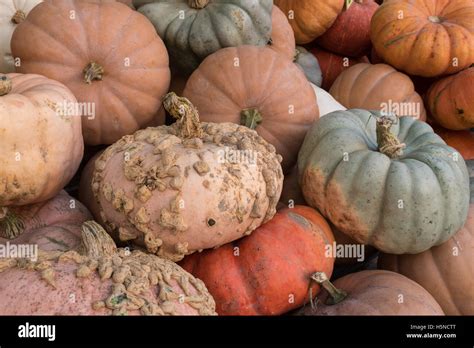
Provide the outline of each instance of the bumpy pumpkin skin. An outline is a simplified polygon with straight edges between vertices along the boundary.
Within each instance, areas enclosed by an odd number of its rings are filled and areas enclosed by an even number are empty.
[[[138,131],[133,135],[127,136],[105,150],[95,161],[95,168],[91,179],[84,177],[83,182],[91,181],[91,188],[97,204],[87,206],[117,240],[133,242],[160,256],[176,261],[195,251],[219,246],[249,234],[262,223],[269,220],[275,213],[282,187],[283,177],[279,161],[281,157],[277,156],[273,147],[248,128],[232,124],[203,124],[204,138],[181,139],[176,124]],[[246,149],[255,154],[255,163],[235,162],[225,153],[234,151]]]
[[[333,244],[334,239],[329,226],[322,216],[313,209],[303,206],[295,206],[291,209],[286,208],[279,211],[272,220],[261,226],[249,236],[216,249],[189,256],[182,261],[181,266],[196,277],[203,280],[216,302],[216,310],[219,315],[277,315],[285,313],[300,306],[309,301],[310,287],[314,296],[319,290],[319,286],[310,281],[311,274],[318,269],[324,269],[331,275],[333,268],[334,258],[325,256],[325,246]]]
[[[293,59],[295,54],[295,45],[296,45],[293,31],[290,25],[286,16],[277,6],[273,6],[272,15],[272,28],[270,45],[269,46],[278,53],[282,54],[290,59]]]
[[[4,0],[0,2],[0,73],[10,73],[15,71],[14,59],[11,53],[11,49],[10,44],[12,35],[17,25],[23,21],[31,10],[37,5],[43,1],[41,0]]]
[[[474,315],[474,270],[473,266],[474,256],[474,205],[471,203],[466,224],[449,240],[422,253],[413,255],[403,255],[381,254],[378,260],[379,268],[397,272],[413,280],[425,288],[437,301],[447,315]]]
[[[378,149],[376,131],[376,119],[380,114],[357,109],[335,112],[322,118],[311,128],[299,153],[298,162],[302,191],[309,205],[316,208],[341,231],[360,243],[369,244],[384,252],[397,254],[408,253],[412,254],[421,252],[446,241],[463,226],[467,216],[469,205],[469,177],[465,162],[456,150],[450,147],[425,123],[409,117],[402,117],[392,126],[391,133],[406,145],[400,157],[392,159]]]
[[[464,130],[474,127],[474,67],[460,72],[458,74],[444,78],[433,84],[428,91],[426,96],[427,106],[429,108],[430,114],[441,126],[453,130]]]
[[[22,60],[18,72],[37,73],[59,81],[68,86],[80,102],[95,106],[95,117],[82,116],[84,138],[87,145],[110,144],[148,124],[158,112],[161,105],[161,98],[168,90],[170,79],[168,55],[164,45],[151,24],[145,17],[121,3],[95,0],[87,1],[51,0],[36,7],[24,22],[19,25],[12,38],[12,53]],[[92,79],[89,84],[85,82],[84,70],[92,61],[105,69],[102,78]],[[76,14],[75,19],[70,19],[71,11]]]
[[[415,282],[399,274],[393,272],[377,270],[367,270],[350,274],[336,280],[333,283],[336,288],[343,290],[348,294],[346,298],[339,303],[334,305],[326,305],[329,296],[325,289],[318,296],[318,302],[314,309],[308,306],[300,311],[298,315],[412,315],[445,315],[437,302],[428,292]],[[399,303],[402,295],[403,297],[403,302]]]
[[[343,8],[344,0],[275,0],[274,2],[283,12],[287,16],[295,34],[296,43],[301,45],[309,43],[324,33],[333,23]]]
[[[317,40],[318,44],[327,50],[343,56],[358,57],[368,54],[371,46],[370,35],[370,25],[372,16],[379,7],[373,0],[353,0],[348,8],[348,1],[346,0],[344,8],[330,28],[321,36]]]
[[[137,250],[131,252],[125,249],[116,249],[110,237],[102,230],[109,239],[112,247],[106,249],[106,253],[94,246],[94,252],[85,254],[74,251],[60,252],[40,252],[38,260],[4,259],[0,260],[0,314],[5,315],[215,315],[215,303],[202,281],[198,280],[174,263]],[[90,241],[96,244],[100,237],[95,235]],[[94,228],[102,228],[93,221]]]
[[[390,66],[385,64],[379,64],[373,65],[365,63],[359,63],[343,71],[336,79],[329,91],[334,98],[349,109],[382,110],[384,105],[390,107],[391,104],[392,113],[400,117],[405,116],[414,117],[421,120],[426,120],[426,112],[422,98],[415,91],[414,85],[410,78],[406,75],[397,71]],[[399,113],[396,113],[397,109],[397,105]]]
[[[242,112],[248,109],[256,109],[262,118],[261,123],[253,122],[256,132],[270,143],[275,146],[277,153],[283,156],[283,169],[285,173],[295,164],[297,154],[307,131],[314,121],[318,119],[319,114],[316,96],[302,71],[290,60],[266,47],[243,46],[236,48],[226,48],[208,57],[192,75],[188,80],[183,95],[189,99],[199,110],[201,119],[206,122],[231,122],[243,125]],[[237,58],[238,66],[234,66]]]
[[[39,249],[47,251],[65,251],[75,249],[79,247],[81,242],[81,227],[84,222],[90,220],[92,217],[90,213],[81,203],[70,196],[65,191],[61,191],[58,195],[47,201],[20,207],[9,207],[0,219],[0,244],[37,244]]]
[[[372,17],[371,26],[371,40],[379,56],[385,61],[396,68],[413,75],[429,77],[455,73],[469,67],[474,61],[474,23],[472,19],[474,15],[474,3],[470,0],[420,0],[416,1],[408,0],[385,1]]]
[[[71,179],[79,167],[84,148],[81,129],[81,119],[75,114],[64,113],[57,108],[64,103],[76,103],[76,99],[69,89],[59,82],[48,79],[42,76],[31,74],[8,74],[0,76],[0,87],[7,79],[11,80],[12,88],[10,92],[0,97],[0,128],[2,132],[0,138],[0,200],[0,206],[23,205],[40,202],[54,197]]]
[[[134,0],[135,7],[153,23],[159,35],[164,41],[171,57],[171,61],[182,74],[190,74],[197,68],[202,60],[209,55],[223,48],[244,45],[252,45],[263,46],[267,44],[270,38],[272,26],[272,14],[273,2],[269,0],[207,0],[203,1],[189,0],[157,0],[153,1],[145,0]],[[193,8],[190,3],[202,3],[204,8]]]

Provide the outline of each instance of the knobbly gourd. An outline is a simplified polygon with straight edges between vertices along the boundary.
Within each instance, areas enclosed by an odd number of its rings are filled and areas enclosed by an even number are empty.
[[[81,242],[81,227],[84,222],[90,220],[92,216],[88,210],[78,201],[68,195],[65,191],[61,191],[58,195],[51,199],[44,202],[18,207],[0,208],[0,244],[36,244],[41,250],[50,251],[65,251],[77,248]]]
[[[146,129],[125,137],[105,150],[95,161],[93,175],[83,176],[82,181],[91,183],[80,185],[91,189],[92,193],[83,192],[88,208],[117,240],[135,243],[160,256],[176,261],[198,250],[217,247],[247,235],[274,215],[282,187],[283,177],[280,162],[282,157],[275,153],[275,149],[254,131],[232,123],[200,123],[197,109],[186,99],[169,93],[164,100],[165,109],[179,121],[172,125]],[[95,198],[95,203],[87,204],[92,194]]]
[[[134,4],[138,11],[146,16],[154,25],[159,35],[164,41],[168,49],[173,67],[184,74],[190,74],[196,69],[204,58],[222,48],[244,45],[250,45],[265,46],[270,39],[272,27],[272,18],[273,0],[267,0],[157,0],[153,1],[145,0],[134,0]]]
[[[275,0],[274,2],[283,12],[287,16],[295,34],[296,44],[305,44],[309,43],[324,33],[333,23],[336,19],[338,15],[342,10],[344,0]]]
[[[206,122],[231,122],[243,125],[251,129],[255,129],[260,136],[270,143],[275,146],[277,153],[283,156],[283,169],[286,173],[295,163],[297,154],[307,130],[319,116],[318,107],[316,97],[310,85],[303,72],[290,60],[267,47],[242,46],[223,49],[206,58],[188,80],[183,95],[195,105],[200,112],[201,119]]]
[[[413,75],[430,77],[456,73],[470,66],[474,61],[474,2],[470,0],[439,0],[433,1],[391,0],[383,3],[372,17],[371,26],[371,40],[378,55],[387,63],[398,69]]]
[[[100,225],[93,221],[86,221],[82,227],[82,246],[80,250],[60,251],[40,251],[37,260],[26,258],[0,258],[0,314],[5,315],[215,315],[215,303],[202,281],[195,278],[174,263],[138,250],[118,249],[111,238]]]
[[[17,28],[13,35],[11,44],[13,55],[21,60],[21,64],[16,70],[23,73],[36,73],[61,82],[71,89],[80,104],[84,138],[87,145],[110,144],[122,137],[146,126],[158,114],[161,103],[161,98],[168,90],[170,79],[169,63],[167,50],[151,24],[144,16],[119,2],[95,0],[79,1],[50,0],[39,4]]]
[[[326,255],[326,247],[331,246],[334,240],[329,225],[319,213],[309,207],[295,206],[291,208],[286,208],[278,211],[274,218],[258,228],[251,235],[213,250],[208,250],[188,256],[181,262],[181,266],[196,277],[203,280],[216,302],[216,310],[219,315],[278,315],[300,307],[318,293],[320,287],[310,279],[312,273],[318,269],[323,269],[331,275],[333,269],[334,257]]]
[[[397,272],[415,281],[428,291],[437,301],[447,315],[474,315],[474,269],[473,265],[474,257],[474,205],[471,203],[467,221],[463,227],[449,240],[422,253],[413,255],[403,255],[381,254],[378,260],[379,268]]]
[[[349,109],[355,109],[378,110],[398,116],[407,116],[414,117],[421,120],[426,120],[426,113],[423,101],[419,94],[415,92],[414,84],[408,76],[397,71],[389,65],[383,64],[378,64],[374,65],[365,63],[359,63],[344,70],[336,79],[328,92],[339,102]]]
[[[379,7],[373,0],[345,0],[345,4],[343,10],[338,16],[330,28],[321,36],[317,40],[318,45],[330,51],[346,57],[360,57],[368,53],[371,47],[370,32],[370,25],[372,16]]]
[[[324,288],[313,303],[313,307],[308,305],[297,313],[297,315],[380,315],[444,315],[440,306],[428,292],[418,284],[408,278],[394,272],[375,270],[367,270],[350,274],[336,280],[332,284],[323,272],[318,272],[313,275],[313,279]]]
[[[81,120],[75,112],[67,109],[67,105],[76,104],[76,99],[69,89],[60,83],[35,74],[0,74],[0,208],[12,205],[24,205],[44,201],[53,197],[68,183],[78,168],[82,158],[84,145],[81,130]]]
[[[31,10],[43,0],[27,0],[23,1],[15,0],[2,0],[0,3],[0,73],[11,73],[15,71],[15,66],[14,57],[12,56],[10,44],[12,35],[18,24],[25,20],[26,17]]]
[[[424,251],[447,240],[465,224],[469,206],[469,177],[463,157],[454,149],[450,147],[425,123],[409,117],[394,118],[375,112],[355,109],[335,112],[318,120],[308,133],[298,156],[299,179],[304,196],[309,205],[316,208],[342,232],[360,243],[369,244],[384,252],[396,254],[408,253],[412,254]]]
[[[456,74],[442,79],[432,84],[426,95],[426,99],[427,107],[431,115],[437,123],[446,128],[453,130],[462,130],[469,129],[474,127],[474,66]]]

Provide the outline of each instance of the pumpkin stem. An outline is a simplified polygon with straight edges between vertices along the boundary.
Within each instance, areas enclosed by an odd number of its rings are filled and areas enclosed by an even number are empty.
[[[403,150],[406,146],[406,144],[400,142],[400,141],[396,136],[391,133],[390,129],[394,122],[391,118],[386,116],[382,116],[377,118],[376,123],[376,131],[378,147],[379,151],[387,156],[392,159],[397,158],[403,155]]]
[[[93,80],[102,80],[104,72],[104,68],[102,66],[95,62],[90,62],[83,70],[84,76],[84,80],[87,84],[91,84]]]
[[[242,111],[241,112],[241,125],[243,125],[253,130],[263,121],[263,117],[262,116],[258,110],[253,108],[251,109],[246,109]]]
[[[324,272],[315,272],[310,278],[315,281],[319,284],[328,292],[331,297],[326,302],[327,305],[333,305],[338,303],[344,300],[347,296],[346,292],[335,287],[329,280],[327,276]]]
[[[3,96],[11,92],[12,88],[12,83],[11,79],[7,76],[5,75],[1,75],[0,78],[0,96]]]
[[[12,17],[11,21],[15,24],[19,24],[25,20],[26,18],[26,13],[21,10],[17,10],[13,17]]]
[[[441,23],[442,21],[442,19],[438,16],[429,16],[428,19],[430,22],[435,23]]]
[[[203,136],[203,131],[201,125],[197,108],[186,98],[178,96],[173,92],[169,92],[163,99],[163,105],[166,110],[173,118],[177,119],[176,125],[177,125],[180,137],[188,139],[197,137],[200,138]]]
[[[81,253],[88,256],[92,258],[98,258],[104,256],[111,256],[115,254],[117,250],[116,244],[108,233],[104,229],[101,225],[94,221],[87,221],[83,223],[81,228],[82,244],[81,249]]]
[[[6,207],[0,207],[0,237],[8,239],[14,239],[21,235],[25,228],[24,224],[21,218],[13,212]]]
[[[209,1],[210,0],[188,0],[188,4],[191,8],[198,9],[202,9],[208,5]]]

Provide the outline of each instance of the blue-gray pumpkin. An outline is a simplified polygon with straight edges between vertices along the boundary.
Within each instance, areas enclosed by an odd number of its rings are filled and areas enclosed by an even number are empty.
[[[444,242],[462,227],[467,217],[469,205],[469,177],[465,162],[458,152],[447,145],[426,123],[407,117],[392,120],[378,112],[356,109],[330,113],[315,123],[306,136],[298,157],[299,179],[304,196],[309,205],[316,208],[340,230],[360,243],[372,245],[384,252],[396,254],[419,253]]]
[[[166,45],[175,69],[182,73],[189,74],[196,69],[204,58],[222,48],[244,45],[252,45],[265,46],[271,38],[273,0],[133,0],[135,7],[151,21]]]

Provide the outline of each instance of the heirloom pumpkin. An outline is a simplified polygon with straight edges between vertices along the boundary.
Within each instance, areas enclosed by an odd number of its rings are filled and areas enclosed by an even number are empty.
[[[382,254],[378,260],[379,268],[397,272],[413,280],[425,288],[437,301],[447,315],[474,315],[474,205],[471,204],[466,224],[449,240],[422,253],[413,255],[402,255]]]
[[[40,202],[54,197],[70,180],[78,168],[82,158],[84,146],[81,131],[81,120],[75,112],[68,109],[68,105],[76,103],[76,99],[69,89],[60,83],[38,75],[30,74],[0,74],[0,207],[15,205],[23,205]]]
[[[468,67],[474,62],[474,2],[470,0],[438,0],[434,1],[393,0],[384,2],[372,17],[371,28],[371,39],[375,49],[382,59],[394,67],[413,75],[429,77],[455,73]]]
[[[168,90],[170,78],[166,48],[150,23],[145,17],[121,3],[96,0],[82,1],[49,0],[37,6],[15,31],[12,40],[12,53],[21,59],[21,64],[18,68],[19,72],[37,73],[59,81],[69,87],[81,104],[82,110],[83,133],[86,144],[92,145],[112,143],[124,135],[129,134],[148,124],[158,112],[161,104],[161,98]]]
[[[274,0],[275,4],[279,7],[288,18],[294,32],[297,44],[305,44],[310,42],[325,32],[333,23],[342,9],[344,0]]]
[[[373,0],[345,0],[345,5],[343,10],[329,29],[321,36],[317,40],[318,44],[327,50],[343,56],[359,57],[369,53],[371,47],[370,32],[370,25],[372,16],[379,7]]]
[[[344,57],[324,50],[318,47],[314,47],[309,50],[317,59],[321,69],[322,73],[322,88],[328,91],[338,76],[346,69],[356,64],[364,62],[368,64],[368,60],[366,57],[358,58],[354,58]]]
[[[408,116],[417,118],[421,120],[426,120],[426,113],[422,98],[415,92],[415,88],[413,83],[409,77],[402,73],[398,72],[390,66],[385,64],[378,64],[374,65],[363,63],[359,63],[347,69],[340,74],[335,81],[329,91],[332,96],[339,102],[349,109],[355,109],[380,110],[387,114],[393,114],[397,116]]]
[[[311,281],[311,274],[318,269],[324,269],[327,274],[332,274],[334,259],[330,256],[326,256],[326,248],[335,240],[327,223],[321,215],[309,207],[296,206],[278,211],[274,218],[260,227],[251,235],[216,249],[189,256],[182,261],[181,266],[196,277],[203,280],[216,302],[216,310],[219,315],[279,315],[301,306],[319,291],[319,286]]]
[[[272,28],[271,37],[269,45],[275,51],[284,55],[289,59],[293,59],[295,55],[295,40],[293,31],[288,21],[287,17],[283,13],[277,6],[273,6],[272,17]]]
[[[170,54],[172,64],[180,73],[189,74],[193,72],[204,58],[222,48],[244,45],[252,45],[263,46],[267,44],[271,36],[273,0],[175,0],[171,1],[165,0],[134,0],[134,4],[139,12],[145,15],[152,22],[160,36],[164,41]]]
[[[10,44],[12,35],[18,24],[25,20],[26,17],[31,10],[43,0],[2,0],[0,3],[0,73],[10,73],[15,71],[14,59],[11,52]]]
[[[122,139],[108,148],[96,159],[93,173],[84,173],[82,186],[93,192],[82,192],[86,205],[94,195],[95,202],[88,205],[89,209],[116,239],[146,247],[148,251],[175,261],[198,250],[216,247],[247,235],[274,215],[282,187],[283,177],[280,164],[281,157],[275,153],[275,148],[248,128],[230,123],[219,124],[199,122],[197,109],[185,98],[178,97],[173,93],[169,93],[164,100],[165,109],[179,121],[170,126],[163,126],[139,131]]]
[[[369,244],[384,252],[397,254],[422,252],[447,240],[462,227],[466,219],[469,206],[469,177],[464,160],[456,150],[446,145],[428,124],[409,117],[402,117],[396,120],[376,112],[355,109],[335,112],[317,121],[308,133],[298,156],[298,165],[302,190],[305,198],[309,205],[316,208],[341,231],[360,243]]]
[[[46,251],[65,251],[77,248],[81,242],[81,227],[84,222],[91,219],[91,215],[87,209],[79,202],[70,196],[65,191],[61,191],[58,195],[51,199],[44,202],[18,207],[0,208],[0,244],[37,244],[39,249]]]
[[[440,127],[435,127],[434,129],[437,134],[450,146],[456,149],[467,162],[470,160],[474,160],[474,132],[467,130],[455,131],[443,129]]]
[[[293,59],[296,65],[301,68],[308,80],[313,84],[321,88],[323,80],[321,68],[317,58],[303,47],[297,45],[295,54]]]
[[[299,311],[297,315],[364,315],[444,315],[440,306],[432,296],[422,287],[408,278],[394,272],[375,270],[367,270],[350,274],[336,280],[333,284],[329,282],[328,278],[323,272],[319,272],[313,276],[314,280],[325,288],[318,296],[317,301],[312,307],[308,306]]]
[[[291,61],[267,47],[243,46],[236,48],[227,48],[219,51],[208,57],[190,77],[183,94],[198,108],[202,120],[208,122],[231,122],[244,125],[251,129],[255,129],[265,140],[274,145],[278,154],[282,155],[284,172],[288,171],[295,162],[297,154],[307,130],[319,116],[316,97],[310,85],[302,71]]]
[[[474,128],[474,67],[472,67],[452,76],[447,77],[436,82],[429,89],[426,96],[426,103],[431,115],[437,123],[446,128],[454,130],[460,130]]]
[[[100,225],[89,220],[82,225],[82,250],[62,252],[40,251],[37,260],[13,258],[4,258],[0,260],[0,311],[3,315],[211,315],[215,314],[215,303],[203,283],[172,262],[160,258],[137,250],[131,252],[127,249],[117,249],[113,241]]]

